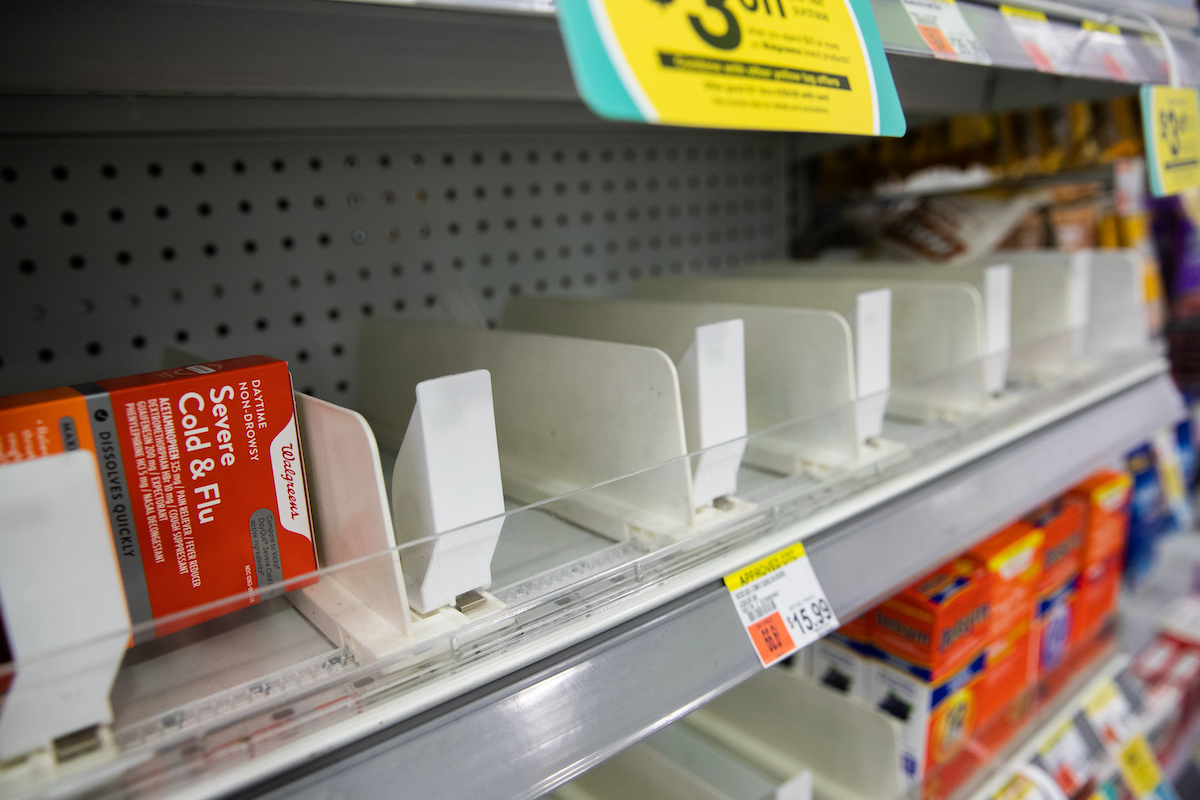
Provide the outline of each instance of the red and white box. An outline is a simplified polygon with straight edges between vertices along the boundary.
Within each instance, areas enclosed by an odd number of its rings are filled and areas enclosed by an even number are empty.
[[[274,587],[317,568],[290,376],[285,362],[263,356],[252,356],[0,398],[0,465],[81,449],[95,454],[101,480],[97,488],[105,504],[132,626],[205,606],[209,607],[134,631],[138,641],[169,633],[259,601],[261,592],[247,597],[246,592]]]

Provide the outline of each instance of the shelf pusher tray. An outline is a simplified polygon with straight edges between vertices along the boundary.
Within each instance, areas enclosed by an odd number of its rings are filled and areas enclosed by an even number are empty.
[[[809,475],[781,475],[742,466],[737,493],[746,504],[720,524],[674,537],[616,539],[580,525],[570,510],[586,490],[521,507],[459,529],[443,530],[323,568],[298,582],[335,582],[362,601],[369,589],[355,574],[393,575],[420,547],[481,522],[501,527],[487,587],[478,596],[425,615],[409,606],[410,630],[392,651],[373,653],[356,639],[332,642],[307,623],[285,597],[258,595],[255,605],[126,652],[111,691],[111,716],[85,731],[83,748],[66,741],[3,762],[0,779],[6,795],[24,797],[83,792],[152,795],[171,790],[200,798],[242,787],[355,739],[389,721],[401,720],[575,643],[711,580],[714,574],[757,559],[782,536],[805,538],[1120,391],[1162,374],[1164,363],[1154,350],[1115,353],[1102,365],[1052,385],[1017,388],[1012,404],[960,421],[918,424],[887,420],[887,435],[907,447],[905,459],[836,472],[819,479]],[[357,430],[359,455],[368,454],[375,480],[343,484],[338,458],[306,451],[310,464],[329,457],[328,483],[314,482],[314,505],[341,508],[379,528],[390,516],[373,442],[354,412],[339,411],[329,439],[345,442],[338,430]],[[17,671],[31,674],[65,656],[80,676],[90,669],[76,646],[17,663]],[[330,408],[302,399],[306,425]],[[677,471],[691,458],[686,455],[653,469]],[[128,629],[94,640],[126,643]],[[315,429],[304,433],[306,448],[323,440]],[[605,484],[606,493],[622,480],[645,481],[645,472]],[[392,576],[397,607],[404,596]],[[796,422],[811,425],[820,415]]]

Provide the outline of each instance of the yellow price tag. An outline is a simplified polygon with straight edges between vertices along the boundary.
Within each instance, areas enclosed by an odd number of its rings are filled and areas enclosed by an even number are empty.
[[[1156,196],[1169,196],[1200,185],[1200,101],[1194,89],[1147,85],[1141,88],[1141,100],[1148,175],[1152,192]]]
[[[736,590],[785,566],[793,561],[803,558],[806,554],[802,543],[797,542],[789,547],[724,577],[724,583],[731,592]]]
[[[1002,14],[1007,17],[1014,18],[1025,19],[1036,22],[1049,23],[1046,15],[1042,12],[1001,4],[999,8]]]
[[[750,129],[834,132],[900,136],[906,131],[903,115],[868,0],[561,0],[557,4],[559,20],[577,86],[591,108],[605,117],[678,125]]]
[[[1116,35],[1121,35],[1121,29],[1116,24],[1104,24],[1091,20],[1083,20],[1081,26],[1084,30],[1098,32],[1104,32]]]
[[[1130,741],[1120,752],[1118,762],[1120,772],[1132,794],[1139,800],[1154,794],[1162,780],[1157,761],[1143,736],[1139,735]]]

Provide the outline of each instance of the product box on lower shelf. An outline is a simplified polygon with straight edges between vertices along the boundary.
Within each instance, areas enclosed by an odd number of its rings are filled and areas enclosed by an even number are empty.
[[[988,573],[989,617],[987,640],[987,669],[979,686],[977,718],[980,725],[985,724],[1036,681],[1036,651],[1031,642],[1036,583],[1041,571],[1041,556],[1044,532],[1022,520],[1010,526],[969,551],[968,557],[977,560]]]
[[[870,683],[872,704],[901,721],[904,752],[902,766],[907,779],[919,785],[929,764],[947,760],[968,741],[978,715],[978,686],[984,675],[988,626],[988,574],[985,567],[973,559],[959,558],[941,567],[875,609],[872,616],[873,643],[879,652]]]

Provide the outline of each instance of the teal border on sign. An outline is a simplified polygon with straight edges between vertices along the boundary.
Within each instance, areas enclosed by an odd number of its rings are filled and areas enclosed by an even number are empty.
[[[1155,85],[1142,85],[1139,92],[1141,105],[1146,164],[1151,192],[1156,197],[1164,197],[1164,193],[1157,154],[1157,144],[1154,120],[1155,112],[1154,93]]]
[[[592,16],[588,0],[557,0],[556,5],[558,18],[575,83],[587,105],[598,114],[609,119],[635,121],[645,121],[614,68]]]
[[[906,120],[901,106],[870,2],[866,0],[846,0],[852,14],[856,17],[874,76],[879,118],[879,132],[881,136],[901,137],[906,133]]]

